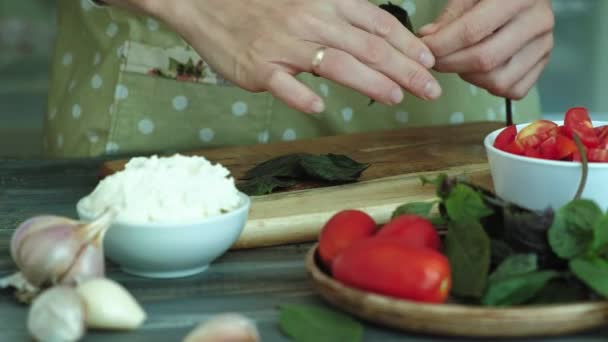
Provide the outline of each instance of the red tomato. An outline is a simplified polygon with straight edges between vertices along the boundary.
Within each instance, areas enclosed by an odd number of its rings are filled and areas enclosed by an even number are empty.
[[[608,150],[604,149],[603,149],[592,148],[587,151],[587,157],[589,162],[608,162]]]
[[[600,145],[600,141],[595,130],[594,129],[590,118],[586,108],[578,107],[569,109],[565,116],[565,130],[568,137],[572,138],[575,132],[580,138],[582,143],[586,146],[592,148],[596,147]]]
[[[541,144],[538,150],[540,154],[540,157],[544,159],[555,160],[559,159],[558,157],[559,153],[557,145],[557,137],[553,136],[548,138],[543,142]]]
[[[517,129],[515,125],[511,125],[506,128],[500,132],[496,138],[493,146],[501,150],[505,150],[506,147],[510,144],[515,141],[515,138],[517,134]]]
[[[333,266],[333,276],[339,281],[347,285],[368,291],[395,297],[417,301],[438,303],[446,301],[451,286],[451,275],[449,262],[446,257],[437,251],[427,248],[407,246],[400,242],[392,240],[371,238],[359,241],[342,252],[335,260]]]
[[[525,149],[529,147],[536,148],[544,141],[548,138],[552,136],[556,136],[559,130],[559,126],[553,122],[546,120],[538,120],[525,127],[518,133],[516,137],[516,141],[520,143]]]
[[[526,147],[524,151],[524,156],[530,157],[533,158],[542,158],[542,156],[539,148],[530,147]]]
[[[600,145],[599,147],[604,149],[608,149],[608,125],[603,125],[605,126],[601,126],[594,128],[594,129],[600,141]]]
[[[440,237],[430,221],[422,217],[415,215],[402,215],[393,219],[380,228],[380,230],[376,233],[375,238],[383,238],[402,241],[404,243],[414,246],[431,248],[437,250],[439,250],[441,243]]]
[[[524,150],[522,146],[516,141],[513,142],[505,147],[504,151],[510,153],[518,155],[524,155]]]
[[[358,210],[345,210],[337,213],[328,220],[322,229],[319,236],[319,253],[322,260],[326,266],[330,267],[335,257],[354,242],[360,239],[372,236],[375,232],[377,226],[375,222],[369,215],[362,211]]]
[[[558,159],[571,159],[572,155],[577,151],[576,143],[571,139],[563,135],[558,135],[556,138],[556,143],[558,156]]]

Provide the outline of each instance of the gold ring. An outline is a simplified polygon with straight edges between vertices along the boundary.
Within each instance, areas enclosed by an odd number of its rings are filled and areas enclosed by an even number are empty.
[[[312,61],[312,73],[313,75],[318,77],[318,74],[313,70],[318,67],[319,67],[323,60],[325,55],[326,47],[323,46],[317,49]]]

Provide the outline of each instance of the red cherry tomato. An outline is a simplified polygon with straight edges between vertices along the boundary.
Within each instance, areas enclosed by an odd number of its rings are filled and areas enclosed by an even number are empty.
[[[604,149],[594,148],[588,149],[587,156],[589,162],[608,162],[608,150]]]
[[[333,274],[336,279],[344,284],[364,290],[390,296],[417,301],[437,303],[444,302],[448,296],[451,285],[450,265],[446,257],[437,251],[427,248],[407,246],[398,241],[371,238],[359,241],[342,252],[335,260],[333,266]]]
[[[569,109],[565,116],[565,122],[564,124],[567,137],[573,138],[575,132],[580,138],[582,143],[589,148],[594,148],[600,145],[600,141],[595,130],[594,129],[590,118],[586,108],[578,107]]]
[[[335,257],[354,242],[363,238],[370,237],[375,233],[377,226],[374,220],[365,212],[358,210],[345,210],[337,213],[328,220],[322,229],[319,236],[319,255],[326,266],[330,267]]]
[[[524,148],[516,141],[513,142],[505,147],[504,151],[510,153],[518,155],[524,155]]]
[[[594,129],[600,141],[600,143],[599,147],[604,149],[608,149],[608,125],[603,125],[605,126],[601,126],[594,128]]]
[[[559,126],[553,122],[546,120],[538,120],[523,128],[516,136],[516,140],[519,144],[523,146],[524,150],[528,148],[536,148],[549,137],[558,135],[559,130]]]
[[[517,129],[515,125],[511,125],[501,131],[496,138],[493,145],[496,148],[504,151],[506,147],[510,144],[515,141],[515,138],[517,134]]]
[[[541,144],[538,149],[541,158],[551,160],[555,160],[559,159],[558,157],[559,153],[557,145],[557,137],[553,136],[548,138],[543,142]]]
[[[424,218],[416,215],[402,215],[393,219],[380,228],[380,230],[376,233],[375,238],[381,238],[393,240],[398,240],[404,243],[414,246],[431,248],[437,250],[439,250],[441,243],[440,237],[431,222]]]
[[[556,137],[557,157],[558,159],[563,160],[561,159],[571,160],[573,155],[577,150],[576,144],[572,139],[567,137],[563,135],[559,135]]]

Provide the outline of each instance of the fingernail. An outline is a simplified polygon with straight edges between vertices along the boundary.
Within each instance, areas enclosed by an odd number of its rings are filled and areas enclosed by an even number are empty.
[[[427,51],[422,51],[420,54],[419,58],[419,62],[424,66],[427,68],[431,68],[434,66],[435,60],[431,53],[430,53]]]
[[[400,89],[402,88],[396,88],[392,90],[390,94],[390,98],[393,103],[396,104],[400,103],[403,99],[404,95],[402,90]]]
[[[324,111],[325,107],[322,101],[318,100],[316,100],[312,103],[312,107],[311,108],[314,113],[320,113]]]
[[[439,85],[436,81],[433,80],[428,82],[425,87],[425,93],[426,97],[430,99],[434,99],[438,98],[441,94],[441,89]]]

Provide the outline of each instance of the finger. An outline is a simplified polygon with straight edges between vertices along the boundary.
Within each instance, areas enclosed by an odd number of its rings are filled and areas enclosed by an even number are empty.
[[[535,85],[548,62],[549,58],[547,57],[539,62],[520,82],[513,86],[510,92],[506,96],[514,100],[520,100],[526,97],[530,90]]]
[[[439,58],[434,69],[442,72],[459,73],[489,72],[504,64],[533,40],[546,33],[552,31],[554,23],[553,15],[546,15],[539,7],[539,10],[528,11],[507,24],[493,35],[473,47],[461,50],[447,56]],[[542,56],[548,51],[541,51]]]
[[[533,5],[534,2],[527,0],[513,0],[509,1],[499,0],[485,0],[478,3],[470,10],[460,17],[432,35],[424,37],[423,40],[434,54],[436,58],[443,57],[462,49],[475,45],[498,29],[504,25],[526,8]]]
[[[324,111],[324,104],[322,99],[310,89],[287,72],[278,68],[274,68],[269,74],[267,82],[267,90],[275,97],[282,101],[289,106],[300,111],[307,113],[320,113]]]
[[[478,0],[449,0],[448,2],[440,14],[433,22],[422,27],[417,32],[420,36],[424,36],[432,34],[438,31],[440,28],[445,26],[452,22],[458,18],[464,13],[473,7]]]
[[[516,83],[523,79],[538,62],[546,57],[552,49],[553,45],[553,34],[547,34],[537,38],[525,47],[504,65],[489,73],[472,73],[462,74],[462,78],[483,88],[494,94],[503,95],[508,93]]]
[[[346,22],[342,25],[332,25],[334,29],[329,33],[327,29],[320,33],[328,33],[332,36],[326,39],[336,42],[341,42],[350,37],[346,30],[347,26],[351,25],[373,35],[382,38],[404,55],[428,68],[433,67],[435,60],[429,48],[417,37],[412,33],[391,14],[366,0],[356,2],[357,6],[351,6],[352,2],[341,2],[339,9]],[[348,51],[353,48],[367,48],[366,43],[353,37],[350,42],[345,42],[343,50]],[[364,44],[358,46],[354,44]]]
[[[403,98],[403,93],[401,86],[383,74],[371,68],[344,51],[331,48],[327,48],[322,62],[315,68],[314,73],[353,89],[377,101],[390,105],[400,103]]]
[[[383,74],[416,96],[425,99],[435,99],[441,95],[441,89],[438,83],[427,69],[410,58],[403,55],[383,39],[367,32],[351,26],[340,27],[337,25],[333,25],[321,35],[325,45],[334,47],[334,57],[336,50],[340,50],[352,56],[371,68]]]

